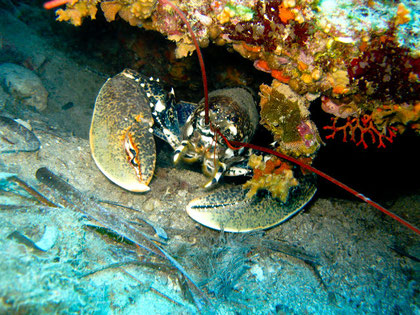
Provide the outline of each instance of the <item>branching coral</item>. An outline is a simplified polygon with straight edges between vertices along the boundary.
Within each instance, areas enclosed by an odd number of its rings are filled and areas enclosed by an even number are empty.
[[[419,130],[420,116],[420,102],[413,105],[385,105],[376,109],[370,114],[365,114],[359,117],[339,116],[332,118],[332,125],[322,127],[326,130],[332,130],[332,133],[325,138],[329,139],[333,139],[338,132],[343,132],[343,142],[347,142],[347,135],[350,134],[350,140],[358,145],[362,144],[365,149],[369,146],[364,136],[369,133],[373,145],[378,140],[378,148],[385,148],[385,141],[392,143],[397,134],[403,132],[407,126],[415,130]],[[336,126],[340,117],[348,119],[344,125]]]
[[[365,134],[369,134],[371,138],[371,142],[374,144],[378,140],[378,148],[385,148],[385,140],[391,143],[396,136],[397,128],[392,126],[385,127],[382,131],[379,131],[377,127],[374,123],[371,115],[366,114],[360,117],[352,118],[348,117],[346,123],[340,127],[336,125],[338,117],[332,118],[333,124],[330,126],[324,126],[324,129],[333,131],[333,133],[325,137],[328,139],[330,138],[334,139],[337,132],[343,131],[343,142],[347,142],[347,135],[350,134],[350,141],[354,142],[358,147],[361,143],[365,149],[369,148],[365,138]],[[358,137],[359,141],[356,141]]]

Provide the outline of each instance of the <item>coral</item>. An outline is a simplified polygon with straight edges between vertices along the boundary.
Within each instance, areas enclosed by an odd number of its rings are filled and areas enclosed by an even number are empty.
[[[114,21],[117,14],[118,13],[121,18],[127,21],[130,25],[135,26],[141,24],[141,21],[150,17],[152,13],[156,8],[157,0],[117,0],[113,1],[91,0],[72,0],[68,2],[65,10],[61,9],[56,11],[58,21],[69,21],[76,26],[80,26],[84,17],[89,16],[94,20],[97,12],[97,4],[100,3],[101,10],[102,10],[107,21]]]
[[[363,144],[365,150],[368,146],[364,138],[365,134],[370,134],[373,145],[378,139],[378,148],[385,148],[385,140],[391,143],[398,133],[402,133],[408,127],[420,134],[420,101],[414,105],[385,105],[376,109],[370,114],[365,114],[360,117],[348,117],[346,123],[341,126],[337,126],[338,117],[346,118],[339,116],[332,118],[333,124],[330,126],[324,126],[324,130],[332,130],[332,133],[325,138],[334,138],[337,133],[343,131],[343,142],[347,142],[347,131],[351,137],[350,140],[358,145]]]
[[[374,123],[371,115],[366,114],[360,117],[352,118],[348,117],[346,123],[341,126],[336,126],[337,120],[339,119],[338,117],[332,118],[333,123],[332,126],[324,126],[324,129],[333,131],[333,133],[325,137],[328,139],[330,138],[334,139],[337,132],[343,131],[343,142],[347,142],[347,131],[350,136],[350,140],[358,146],[362,144],[366,150],[369,146],[366,142],[365,135],[368,134],[371,136],[371,141],[374,145],[378,139],[378,148],[385,148],[384,139],[391,143],[396,136],[397,128],[392,126],[388,126],[382,129],[382,132],[378,130],[377,126]],[[355,139],[357,138],[361,139],[358,141]]]
[[[283,162],[279,159],[273,156],[264,159],[262,155],[257,155],[253,154],[250,157],[248,165],[253,168],[254,173],[252,178],[244,184],[244,188],[249,188],[248,197],[252,197],[258,190],[263,189],[269,190],[274,198],[278,198],[284,202],[286,201],[290,188],[298,185],[298,181],[294,177],[290,166],[287,162]]]
[[[305,107],[309,107],[309,101],[322,95],[322,109],[338,118],[361,117],[365,114],[369,115],[386,104],[401,106],[413,106],[419,102],[420,85],[420,7],[412,1],[406,0],[397,1],[316,0],[195,0],[175,2],[192,26],[201,47],[206,47],[210,42],[231,47],[243,57],[253,61],[255,68],[271,74],[273,80],[272,89],[276,90],[275,85],[280,82],[288,85],[293,92],[301,97]],[[191,54],[195,49],[186,25],[170,7],[157,0],[69,0],[66,10],[58,10],[59,20],[67,20],[79,26],[84,16],[95,17],[95,7],[99,2],[107,21],[113,21],[118,15],[131,24],[160,32],[176,43],[176,57],[180,58]],[[297,141],[299,123],[285,125],[282,132],[288,135],[294,135]],[[279,116],[283,115],[281,106],[277,106]],[[287,151],[302,151],[302,146]],[[279,129],[265,123],[269,130]],[[405,128],[399,122],[399,130]],[[267,94],[262,102],[269,100]],[[303,121],[308,121],[307,116],[302,117]],[[312,150],[303,150],[307,155]],[[291,144],[297,142],[282,142]],[[273,100],[278,96],[272,95]]]
[[[67,4],[66,10],[60,9],[56,11],[57,19],[59,21],[69,21],[76,26],[80,26],[84,17],[89,16],[93,19],[95,19],[97,11],[96,3],[97,1],[84,0],[84,1],[77,0],[73,0]]]
[[[420,101],[414,105],[403,104],[401,105],[385,105],[381,107],[374,110],[371,115],[374,123],[382,129],[386,127],[391,125],[395,127],[402,133],[406,127],[410,128],[414,130],[418,133],[420,133]]]
[[[115,1],[109,1],[105,2],[102,2],[100,5],[105,17],[108,22],[114,21],[117,14],[122,8],[123,7],[122,4],[119,3]]]
[[[266,128],[272,132],[281,152],[294,156],[308,156],[316,153],[320,146],[320,138],[316,127],[313,122],[309,120],[309,111],[305,106],[306,102],[303,98],[292,91],[289,86],[274,79],[272,86],[260,85],[261,107],[261,122]]]

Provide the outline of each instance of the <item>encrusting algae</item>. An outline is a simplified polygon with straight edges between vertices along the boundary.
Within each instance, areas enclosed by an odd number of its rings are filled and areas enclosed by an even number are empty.
[[[248,164],[254,170],[252,179],[246,182],[243,187],[250,189],[246,196],[251,197],[256,194],[258,190],[265,189],[271,192],[272,196],[279,199],[284,202],[286,202],[290,188],[298,185],[298,181],[294,178],[292,169],[287,162],[283,162],[276,157],[272,156],[264,160],[262,155],[251,154]]]
[[[314,156],[321,144],[321,140],[315,125],[309,118],[309,111],[306,107],[307,102],[301,96],[297,94],[287,85],[274,79],[272,86],[260,85],[261,107],[261,123],[274,134],[274,138],[281,152],[297,157],[304,156]]]

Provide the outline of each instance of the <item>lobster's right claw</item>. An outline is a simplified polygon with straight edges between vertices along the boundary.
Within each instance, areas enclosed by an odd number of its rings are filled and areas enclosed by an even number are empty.
[[[244,190],[241,186],[220,190],[202,197],[195,198],[187,205],[187,212],[191,218],[203,225],[213,229],[229,232],[246,232],[256,230],[263,230],[277,225],[283,222],[301,210],[309,202],[316,192],[315,176],[307,175],[299,180],[299,185],[291,189],[287,200],[285,203],[271,197],[268,193],[262,196],[253,195],[250,199],[246,195],[248,190]]]

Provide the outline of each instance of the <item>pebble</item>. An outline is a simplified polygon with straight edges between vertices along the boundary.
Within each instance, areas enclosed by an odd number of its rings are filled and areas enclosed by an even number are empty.
[[[162,206],[162,204],[160,200],[155,199],[151,198],[152,199],[148,199],[144,204],[142,208],[142,210],[147,211],[145,212],[150,212]]]
[[[13,97],[17,102],[34,108],[39,111],[45,110],[47,106],[48,93],[38,76],[32,71],[22,66],[11,63],[4,63],[0,65],[0,83],[4,91],[5,92]]]

